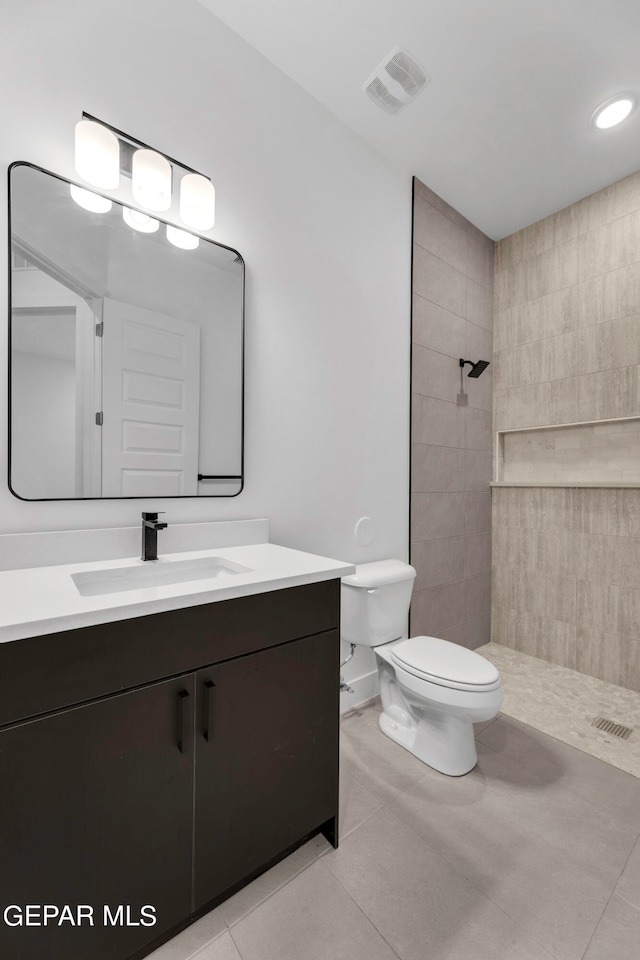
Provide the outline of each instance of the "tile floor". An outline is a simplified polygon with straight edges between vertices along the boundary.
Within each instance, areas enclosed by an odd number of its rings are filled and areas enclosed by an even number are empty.
[[[341,844],[335,852],[322,837],[313,840],[153,954],[152,960],[460,960],[638,960],[640,952],[640,780],[503,714],[477,730],[479,764],[467,777],[449,779],[431,770],[383,735],[376,724],[380,705],[374,702],[343,717],[341,751]]]
[[[640,692],[615,685],[494,643],[490,643],[479,648],[477,652],[494,663],[500,672],[504,694],[502,713],[528,724],[640,778]],[[603,732],[592,725],[593,718],[601,716],[634,730],[629,738],[624,740]]]

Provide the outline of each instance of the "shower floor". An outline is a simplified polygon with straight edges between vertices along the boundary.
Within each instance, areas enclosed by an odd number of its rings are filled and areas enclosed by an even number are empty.
[[[501,712],[640,778],[640,693],[602,681],[592,677],[530,656],[498,644],[490,643],[478,648],[477,652],[493,663],[501,674],[504,696]],[[598,716],[633,729],[628,739],[624,740],[595,728],[591,723]]]

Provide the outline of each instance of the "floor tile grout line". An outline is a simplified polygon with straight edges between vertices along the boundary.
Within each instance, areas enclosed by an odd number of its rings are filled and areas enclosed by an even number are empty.
[[[231,930],[231,928],[227,928],[232,941],[241,959],[242,960],[244,960],[244,957],[237,942],[236,941]]]
[[[537,943],[540,947],[557,960],[565,960],[544,944],[519,921],[513,917],[501,906],[497,903],[475,882],[459,870],[454,863],[432,845],[427,839],[417,832],[403,820],[391,809],[386,812],[393,817],[399,824],[410,832],[414,837],[431,851],[433,855],[443,860],[456,875],[468,883],[483,897],[490,902],[513,923],[519,927],[533,943]],[[420,780],[428,776],[427,772]]]
[[[567,856],[564,852],[560,851],[551,843],[534,832],[530,832],[519,820],[508,814],[504,815],[510,822],[523,831],[529,836],[536,839],[546,847],[547,847],[563,862],[575,870],[584,870],[584,865],[577,862]],[[391,808],[388,812],[408,829],[417,837],[427,844],[432,851],[446,861],[457,874],[465,879],[486,896],[491,899],[474,880],[461,871],[453,862],[449,860],[445,854],[439,851],[425,838],[418,833],[408,824]],[[498,754],[500,753],[488,744],[482,744],[493,753]],[[612,895],[621,875],[620,873],[613,886],[610,896]],[[630,856],[638,841],[638,837],[632,845],[629,855]],[[597,882],[597,878],[589,872],[589,877]],[[575,796],[587,803],[590,802],[577,795]],[[420,782],[428,776],[426,773],[418,782]],[[519,923],[515,918],[511,917],[514,922]],[[504,908],[500,907],[509,916],[510,916]],[[600,812],[598,808],[593,805],[596,810]],[[498,908],[500,906],[492,900]],[[530,773],[535,773],[525,768]],[[518,763],[515,759],[513,762]],[[412,786],[417,786],[417,783]]]
[[[282,890],[303,873],[316,863],[320,858],[319,854],[314,854],[314,859],[302,867],[293,874],[279,886],[258,903],[253,906],[244,914],[230,924],[225,921],[226,930],[230,932],[235,927],[262,906],[276,894]],[[224,902],[220,906],[224,906]]]
[[[391,945],[387,939],[368,915],[359,903],[322,861],[322,858],[319,858],[322,867],[331,878],[340,888],[354,905],[360,913],[376,932],[389,948],[395,957],[399,960],[404,960],[401,956]]]
[[[640,837],[640,833],[637,827],[630,824],[621,819],[607,810],[589,800],[581,794],[575,791],[569,786],[565,785],[564,789],[573,797],[588,805],[596,812],[613,820],[622,827],[637,833],[638,835],[632,846],[629,857]],[[528,726],[540,733],[566,746],[576,750],[588,756],[591,756],[593,760],[606,764],[608,762],[585,752],[579,748],[565,742],[531,725],[512,717],[507,714],[502,714],[509,719],[514,720],[524,726]],[[528,773],[537,777],[536,772],[516,757],[513,757],[509,759]],[[493,747],[482,739],[483,730],[477,737],[484,747],[495,754],[500,754],[500,751]],[[574,866],[581,866],[572,860],[569,860],[561,854],[562,858]],[[620,768],[614,767],[622,773],[633,776]],[[518,823],[510,818],[514,823]],[[614,766],[612,763],[607,765]]]
[[[587,945],[583,954],[582,955],[582,960],[585,958],[590,948],[592,942],[594,938],[606,911],[607,910],[615,891],[615,885],[602,911]]]

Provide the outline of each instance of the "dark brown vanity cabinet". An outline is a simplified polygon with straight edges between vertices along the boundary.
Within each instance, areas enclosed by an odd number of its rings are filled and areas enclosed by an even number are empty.
[[[337,818],[339,632],[337,580],[0,645],[0,955],[3,960],[126,960],[141,957],[319,830],[335,842]],[[70,907],[74,923],[50,916],[45,927],[43,906]],[[21,915],[24,925],[8,926],[4,913],[12,923]],[[27,927],[27,904],[33,907]]]
[[[196,729],[195,862],[195,909],[201,907],[335,815],[336,783],[332,774],[336,761],[337,632],[315,635],[198,672],[195,683],[202,702]]]
[[[190,910],[193,776],[191,755],[177,750],[178,714],[187,691],[193,700],[193,677],[167,681],[26,722],[0,732],[0,902],[4,915],[11,904],[21,909],[23,926],[0,925],[0,956],[5,960],[41,960],[46,957],[74,960],[122,958],[179,922]],[[43,905],[62,907],[70,904],[74,921],[49,919],[47,927],[34,925],[43,922]],[[155,927],[140,926],[142,906],[155,906],[159,922]],[[93,927],[87,917],[78,925],[79,905],[92,907]],[[110,909],[117,925],[105,928],[105,906]],[[25,905],[41,905],[30,913],[30,926],[25,926]],[[8,911],[11,924],[17,919],[19,910]]]

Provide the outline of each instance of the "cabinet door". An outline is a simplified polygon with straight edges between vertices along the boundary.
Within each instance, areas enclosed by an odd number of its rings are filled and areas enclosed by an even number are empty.
[[[8,905],[69,905],[77,921],[77,905],[92,906],[94,925],[71,923],[9,927],[0,916],[0,956],[5,960],[123,960],[189,914],[191,886],[193,715],[193,675],[186,678],[163,682],[5,729],[0,734],[0,902],[3,912]],[[142,906],[154,906],[157,918],[156,926],[140,925]],[[104,905],[109,906],[117,926],[104,926]]]
[[[197,706],[196,739],[195,855],[195,909],[203,906],[256,871],[313,830],[336,815],[338,783],[339,656],[337,631],[329,631],[227,662],[196,674]]]

